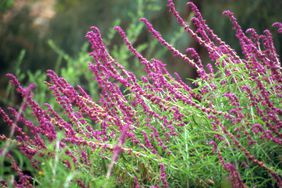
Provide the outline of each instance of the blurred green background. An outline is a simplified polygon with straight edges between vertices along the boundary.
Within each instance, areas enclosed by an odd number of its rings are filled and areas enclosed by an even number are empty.
[[[113,33],[112,27],[117,24],[126,29],[138,23],[138,19],[140,15],[147,17],[164,36],[167,40],[171,42],[179,49],[184,52],[186,47],[195,47],[204,58],[206,56],[206,52],[190,39],[176,23],[174,18],[168,13],[166,5],[166,0],[61,0],[0,0],[0,97],[3,104],[7,85],[7,80],[4,75],[8,72],[16,72],[18,68],[22,73],[35,72],[38,70],[46,70],[47,68],[58,69],[65,66],[66,63],[64,58],[58,61],[58,50],[70,57],[77,57],[84,43],[87,43],[85,35],[91,25],[95,25],[99,27],[103,35],[107,39],[112,39],[106,42],[111,52],[121,44],[120,38]],[[222,11],[229,9],[234,12],[244,30],[250,27],[256,28],[260,33],[266,28],[271,28],[272,23],[276,21],[281,21],[282,15],[282,1],[276,0],[194,0],[200,9],[209,26],[224,40],[237,50],[240,51],[239,44],[235,37],[228,19],[222,16]],[[196,75],[191,68],[175,59],[157,44],[155,49],[150,52],[146,51],[145,55],[149,58],[156,57],[161,59],[167,63],[170,70],[179,72],[184,77]],[[135,45],[151,42],[152,38],[145,29],[143,29],[135,35]],[[176,0],[176,5],[182,16],[187,19],[191,16],[186,4],[187,0]],[[276,46],[281,55],[282,38],[273,32]],[[16,66],[20,58],[22,58],[20,66]]]

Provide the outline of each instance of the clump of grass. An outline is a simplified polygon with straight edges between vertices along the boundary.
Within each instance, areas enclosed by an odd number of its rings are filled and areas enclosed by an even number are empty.
[[[242,187],[282,187],[281,157],[282,128],[281,113],[281,86],[282,78],[280,62],[272,41],[271,33],[266,29],[263,34],[257,34],[254,29],[247,30],[249,37],[242,30],[232,12],[226,10],[224,14],[231,20],[242,49],[243,57],[239,56],[234,50],[217,36],[206,24],[194,3],[187,3],[195,14],[192,19],[193,29],[183,20],[177,11],[172,0],[168,0],[169,11],[176,17],[178,23],[200,44],[207,49],[210,58],[215,64],[203,65],[199,56],[194,49],[187,49],[187,56],[176,49],[166,41],[147,19],[143,18],[141,20],[156,39],[176,57],[196,68],[199,77],[192,82],[196,87],[192,88],[183,81],[176,72],[174,76],[168,72],[164,63],[156,59],[149,60],[134,48],[122,28],[118,26],[114,28],[120,35],[127,47],[143,66],[145,74],[140,79],[113,58],[107,50],[98,28],[93,26],[86,36],[92,46],[90,55],[94,61],[87,66],[93,74],[100,89],[98,102],[94,100],[81,86],[74,86],[51,70],[47,71],[47,85],[58,105],[46,104],[42,106],[35,101],[32,92],[34,84],[24,88],[13,74],[6,74],[23,98],[23,102],[19,110],[8,108],[9,113],[0,108],[2,119],[15,131],[15,138],[0,137],[5,142],[1,151],[1,163],[8,162],[7,166],[16,179],[3,178],[1,182],[3,186],[20,186],[31,187],[36,186],[73,187],[160,187],[217,187],[221,186]],[[26,164],[17,164],[16,155],[9,147],[17,147],[21,154],[26,157]],[[24,114],[29,107],[37,121],[27,119]],[[30,175],[25,174],[22,169],[29,169]]]

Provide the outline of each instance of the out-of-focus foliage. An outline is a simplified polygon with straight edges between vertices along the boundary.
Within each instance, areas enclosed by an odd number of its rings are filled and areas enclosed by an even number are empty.
[[[0,11],[3,12],[7,10],[12,7],[12,6],[14,2],[13,0],[1,0],[0,3]]]

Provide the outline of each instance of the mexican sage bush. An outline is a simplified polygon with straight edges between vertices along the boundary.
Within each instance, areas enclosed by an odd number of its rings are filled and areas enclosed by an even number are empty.
[[[22,98],[22,102],[19,108],[0,109],[1,118],[11,129],[10,135],[1,135],[1,187],[30,187],[201,187],[282,187],[282,146],[282,122],[281,118],[282,112],[282,69],[269,29],[260,34],[251,28],[244,32],[231,11],[222,13],[232,21],[235,34],[241,45],[241,54],[237,54],[231,47],[219,38],[205,22],[196,6],[192,2],[187,3],[194,15],[189,25],[179,14],[172,0],[168,0],[167,5],[171,14],[175,17],[179,25],[197,42],[206,49],[212,64],[203,64],[199,55],[194,48],[187,48],[186,53],[182,53],[169,44],[147,19],[141,18],[147,29],[160,44],[178,58],[196,69],[198,76],[193,82],[194,87],[189,86],[177,73],[171,74],[164,63],[157,59],[146,59],[133,45],[128,39],[123,29],[118,26],[114,27],[132,54],[137,58],[146,73],[140,77],[129,71],[108,52],[98,28],[93,26],[86,36],[91,46],[90,55],[94,61],[88,65],[99,87],[99,99],[95,101],[82,86],[74,86],[51,70],[46,71],[48,79],[45,83],[51,92],[45,97],[53,97],[59,105],[46,103],[42,105],[35,101],[33,95],[34,83],[24,88],[13,74],[6,74]],[[282,33],[282,24],[277,22],[272,25],[277,28],[278,33]],[[31,110],[34,118],[27,118],[25,114]]]

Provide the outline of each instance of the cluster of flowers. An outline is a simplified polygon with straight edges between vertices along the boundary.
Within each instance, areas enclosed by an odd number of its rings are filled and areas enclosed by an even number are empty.
[[[226,162],[218,145],[220,143],[235,147],[243,154],[247,160],[268,172],[276,182],[278,186],[282,186],[282,180],[280,174],[258,159],[247,148],[256,144],[258,139],[282,145],[281,120],[282,111],[279,107],[279,102],[272,102],[282,97],[282,69],[269,30],[265,30],[262,35],[256,33],[255,29],[249,29],[245,32],[251,36],[249,37],[243,32],[232,12],[226,10],[223,14],[230,19],[236,32],[236,36],[240,42],[244,58],[240,58],[234,50],[217,36],[206,24],[199,11],[193,3],[187,3],[194,14],[192,20],[193,28],[186,23],[177,11],[173,0],[168,0],[168,8],[175,17],[180,26],[188,33],[201,45],[207,49],[209,56],[219,71],[214,71],[211,63],[204,67],[197,52],[193,48],[188,48],[185,55],[170,45],[152,25],[146,18],[139,19],[144,23],[151,34],[156,39],[176,57],[193,66],[197,71],[199,77],[197,81],[198,89],[193,89],[182,80],[178,74],[172,75],[167,71],[164,63],[156,59],[148,60],[139,53],[128,40],[124,31],[118,26],[114,28],[119,34],[129,49],[139,60],[147,74],[139,79],[110,56],[103,42],[98,28],[93,26],[86,36],[91,44],[92,51],[90,54],[96,62],[89,64],[89,68],[95,76],[100,88],[100,100],[95,102],[81,86],[74,87],[52,70],[47,71],[48,79],[47,85],[58,103],[63,110],[61,114],[49,104],[45,104],[45,109],[34,101],[32,95],[33,84],[24,88],[13,74],[6,74],[23,98],[23,102],[19,110],[9,108],[9,114],[0,108],[0,114],[6,123],[16,135],[16,142],[20,151],[29,158],[33,167],[38,168],[38,156],[44,158],[51,153],[45,153],[46,143],[58,140],[58,132],[64,132],[64,136],[60,139],[59,148],[74,145],[73,150],[68,149],[64,152],[73,160],[64,162],[67,167],[71,168],[71,163],[90,163],[89,153],[85,151],[86,146],[92,152],[100,152],[109,151],[110,158],[106,175],[108,179],[113,173],[114,167],[122,153],[142,158],[144,151],[152,153],[156,158],[164,158],[174,154],[172,149],[168,145],[184,126],[189,126],[184,117],[190,114],[182,107],[190,106],[209,119],[211,127],[215,134],[211,138],[210,143],[221,164],[228,173],[233,187],[246,187],[236,166],[230,162]],[[16,186],[32,187],[32,177],[24,174],[13,159],[12,155],[1,149],[1,153],[12,159],[12,167],[18,174],[19,180],[15,182]],[[167,178],[165,164],[160,161],[159,166],[160,175],[159,182],[164,187],[169,187],[169,182]],[[218,95],[219,87],[228,87],[232,84],[233,89],[240,92],[249,100],[243,104],[240,96],[230,90]],[[23,113],[28,106],[39,123],[28,120]],[[216,98],[226,98],[228,109],[217,103]],[[134,180],[136,188],[143,182],[135,176]],[[76,183],[82,187],[88,186],[78,179]],[[281,32],[281,24],[275,22],[274,26]],[[218,86],[214,81],[218,77],[223,78]],[[29,130],[25,133],[20,125],[24,125]],[[10,140],[6,136],[2,135],[0,140]],[[246,75],[236,75],[242,70]],[[251,80],[252,86],[244,80]],[[252,116],[248,108],[253,110]],[[7,185],[6,181],[1,184]]]

